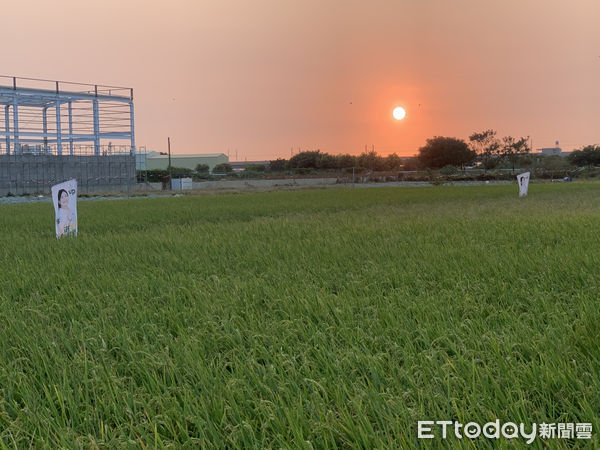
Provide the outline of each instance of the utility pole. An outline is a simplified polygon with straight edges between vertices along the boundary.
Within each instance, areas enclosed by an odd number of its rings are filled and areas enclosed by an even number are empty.
[[[171,172],[171,150],[170,141],[170,137],[168,137],[168,164],[169,178],[169,182],[170,182],[172,170]]]

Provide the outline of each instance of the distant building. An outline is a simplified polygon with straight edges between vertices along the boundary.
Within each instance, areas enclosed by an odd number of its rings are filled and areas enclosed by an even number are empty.
[[[543,155],[559,155],[559,157],[562,153],[562,149],[559,146],[559,141],[556,141],[555,146],[556,147],[544,148],[540,148],[535,150]]]
[[[188,154],[190,155],[174,154],[171,155],[171,167],[195,169],[198,164],[204,164],[208,165],[211,171],[216,165],[229,162],[228,156],[222,153],[216,154]],[[158,152],[152,151],[145,154],[145,169],[149,170],[158,169],[166,170],[168,168],[169,160],[169,156]]]
[[[563,150],[559,147],[553,147],[551,148],[545,148],[537,149],[539,153],[540,152],[544,155],[561,155],[562,151]]]

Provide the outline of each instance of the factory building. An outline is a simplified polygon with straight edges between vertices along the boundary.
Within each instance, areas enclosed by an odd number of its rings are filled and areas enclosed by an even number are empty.
[[[171,154],[171,167],[195,169],[198,164],[204,164],[208,165],[211,171],[216,165],[229,162],[228,156],[222,153],[217,153],[213,154]],[[167,170],[169,163],[169,159],[168,155],[154,151],[149,151],[144,155],[140,155],[137,165],[139,170],[149,170],[160,169]]]

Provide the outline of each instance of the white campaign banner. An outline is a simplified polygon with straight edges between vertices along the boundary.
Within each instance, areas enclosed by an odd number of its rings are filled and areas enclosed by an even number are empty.
[[[517,175],[517,177],[519,188],[519,197],[521,197],[526,196],[528,192],[528,188],[530,177],[530,172],[526,172],[521,174]]]
[[[77,180],[73,179],[51,187],[55,213],[55,228],[57,237],[65,235],[77,235]]]

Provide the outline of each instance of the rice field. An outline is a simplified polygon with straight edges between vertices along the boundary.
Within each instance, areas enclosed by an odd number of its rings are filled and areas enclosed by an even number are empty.
[[[523,440],[417,440],[417,420],[544,422],[591,422],[594,429],[591,440],[537,440],[534,447],[568,448],[574,445],[598,447],[600,399],[600,184],[532,184],[528,198],[517,198],[518,186],[340,189],[110,201],[80,201],[78,238],[55,238],[51,203],[0,205],[0,446],[8,448],[40,447],[91,448],[400,448],[460,446],[526,447]]]

